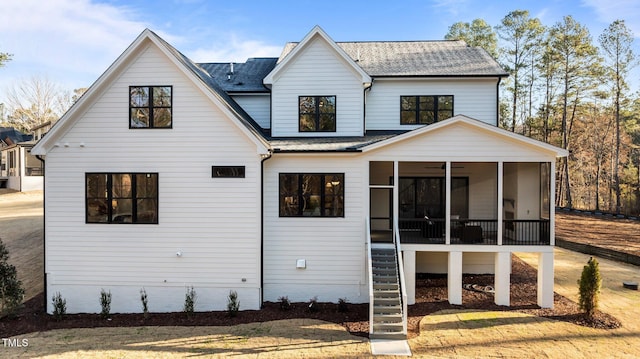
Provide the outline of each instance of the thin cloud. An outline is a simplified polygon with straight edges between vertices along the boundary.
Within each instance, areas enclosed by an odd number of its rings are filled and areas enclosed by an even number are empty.
[[[616,20],[621,19],[625,20],[625,24],[632,30],[636,38],[640,38],[640,2],[637,0],[619,0],[615,1],[607,0],[583,0],[582,2],[584,6],[592,8],[600,21],[609,24]]]
[[[454,16],[458,16],[461,12],[461,10],[466,9],[468,5],[468,0],[438,0],[433,2],[431,6],[437,9],[442,9],[446,12]]]
[[[225,62],[229,61],[238,62],[245,62],[248,57],[278,57],[283,48],[284,44],[278,45],[270,45],[256,40],[240,39],[235,35],[230,35],[228,40],[224,42],[220,42],[207,48],[199,48],[195,50],[185,52],[190,59],[196,62]]]

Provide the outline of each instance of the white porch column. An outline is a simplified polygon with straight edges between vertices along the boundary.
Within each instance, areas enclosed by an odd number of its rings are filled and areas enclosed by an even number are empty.
[[[403,259],[404,267],[405,283],[407,295],[407,304],[411,305],[415,304],[416,273],[416,251],[412,250],[403,250]]]
[[[503,242],[503,212],[504,214],[503,205],[503,178],[504,174],[503,167],[503,162],[499,161],[497,164],[497,210],[497,244],[502,246]]]
[[[392,210],[393,220],[393,232],[398,231],[399,234],[399,228],[394,228],[399,225],[399,162],[394,160],[393,165],[393,190],[392,188],[393,194],[393,202],[392,200],[393,206]]]
[[[447,245],[451,244],[451,232],[450,227],[451,213],[451,162],[447,161],[445,165],[445,226],[445,242]]]
[[[494,259],[495,277],[494,284],[495,288],[494,301],[496,305],[509,306],[510,304],[510,278],[511,252],[497,252]]]
[[[555,177],[556,165],[555,161],[550,161],[550,169],[549,173],[550,177],[549,207],[550,223],[549,222],[550,245],[555,247],[555,206],[556,200],[555,196],[556,186],[555,182],[556,178]]]
[[[538,254],[537,292],[537,302],[540,307],[545,308],[553,308],[554,304],[554,252],[544,252]]]
[[[453,252],[449,252],[448,261],[448,300],[450,304],[457,305],[462,305],[462,252],[455,252],[451,251]]]

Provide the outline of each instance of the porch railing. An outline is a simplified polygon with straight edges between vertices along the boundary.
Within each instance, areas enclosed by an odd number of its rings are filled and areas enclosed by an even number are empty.
[[[503,220],[503,245],[550,245],[550,221],[547,219],[541,219],[539,220]]]
[[[450,240],[451,245],[497,245],[498,219],[451,219]],[[503,245],[550,245],[550,222],[546,219],[538,220],[503,220]],[[429,219],[401,219],[399,225],[401,242],[417,244],[446,244],[446,238],[445,229],[446,223],[444,218],[433,218]]]

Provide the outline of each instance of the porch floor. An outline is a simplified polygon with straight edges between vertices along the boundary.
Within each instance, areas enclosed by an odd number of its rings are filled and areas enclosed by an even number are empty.
[[[423,237],[419,230],[401,230],[400,235],[401,239],[401,243],[410,244],[445,244],[445,238],[433,238]],[[486,245],[497,245],[497,233],[484,233],[481,242],[476,242],[472,243],[464,242],[458,237],[451,237],[451,245],[465,244]],[[392,243],[392,230],[371,230],[371,239],[373,243]],[[503,245],[521,245],[525,244],[532,245],[548,245],[548,243],[536,242],[525,242],[507,238],[503,238]]]

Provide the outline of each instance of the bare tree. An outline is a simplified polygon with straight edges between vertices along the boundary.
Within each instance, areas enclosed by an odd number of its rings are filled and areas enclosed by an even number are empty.
[[[45,77],[34,76],[29,79],[16,84],[9,88],[7,95],[8,121],[13,126],[26,131],[33,127],[49,121],[54,122],[69,108],[72,103],[72,97],[59,86]]]

